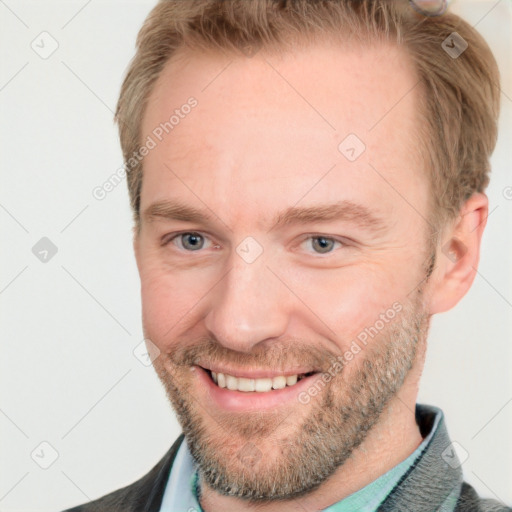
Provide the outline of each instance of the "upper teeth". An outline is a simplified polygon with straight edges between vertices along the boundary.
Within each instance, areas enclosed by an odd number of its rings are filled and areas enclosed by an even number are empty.
[[[257,392],[267,392],[273,389],[281,389],[287,386],[293,386],[298,381],[298,375],[286,376],[278,376],[271,378],[266,378],[252,379],[240,377],[236,377],[228,374],[212,372],[213,381],[217,383],[219,387],[234,390],[248,392],[256,391]]]

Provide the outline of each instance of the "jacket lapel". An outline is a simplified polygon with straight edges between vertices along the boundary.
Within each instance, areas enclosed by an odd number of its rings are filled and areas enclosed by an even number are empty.
[[[147,496],[145,499],[146,503],[143,508],[135,508],[132,512],[159,512],[163,496],[174,460],[184,438],[183,432],[174,443],[170,449],[151,471],[147,475],[136,483],[140,483],[141,489],[140,491],[142,495]]]

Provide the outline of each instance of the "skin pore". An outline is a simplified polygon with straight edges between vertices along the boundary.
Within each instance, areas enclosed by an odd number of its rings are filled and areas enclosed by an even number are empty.
[[[420,89],[410,61],[397,47],[381,45],[340,51],[335,45],[323,43],[278,56],[261,52],[250,58],[183,50],[167,64],[150,96],[142,125],[142,141],[193,95],[198,104],[145,156],[140,227],[133,242],[140,275],[145,336],[161,351],[153,363],[176,412],[200,472],[201,504],[206,512],[255,510],[268,511],[318,511],[359,490],[408,457],[422,441],[414,414],[430,316],[454,306],[470,287],[478,261],[478,249],[487,211],[486,197],[479,193],[468,201],[458,217],[445,228],[435,249],[436,268],[431,268],[428,177],[416,137]],[[274,409],[238,412],[220,407],[201,377],[210,363],[242,370],[291,370],[298,367],[327,372],[364,330],[371,327],[396,304],[401,309],[360,348],[306,404],[296,396]],[[352,162],[337,147],[352,133],[364,144],[364,151]],[[439,249],[452,239],[456,258],[446,258]],[[244,258],[241,249],[259,253],[254,260]],[[249,464],[243,456],[248,451],[254,455]]]

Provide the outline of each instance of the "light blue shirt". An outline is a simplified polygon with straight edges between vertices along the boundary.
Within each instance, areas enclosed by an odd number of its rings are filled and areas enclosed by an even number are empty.
[[[325,509],[324,512],[351,512],[355,510],[362,512],[375,512],[380,504],[384,501],[402,477],[414,463],[428,445],[436,430],[443,415],[441,409],[435,408],[436,414],[432,429],[415,451],[403,461],[387,472],[363,488]],[[199,504],[195,490],[198,475],[196,465],[184,439],[177,453],[164,493],[160,512],[204,512]],[[453,511],[458,497],[454,495],[449,497],[442,510],[447,511]]]

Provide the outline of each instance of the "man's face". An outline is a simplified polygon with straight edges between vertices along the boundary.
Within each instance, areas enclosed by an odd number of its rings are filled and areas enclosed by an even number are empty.
[[[145,158],[141,205],[141,228],[135,243],[142,288],[144,334],[161,352],[154,365],[176,411],[203,480],[220,493],[257,500],[293,497],[314,489],[343,464],[381,417],[381,412],[400,391],[426,334],[428,323],[422,291],[430,253],[427,241],[428,181],[417,144],[419,92],[410,62],[394,47],[350,49],[321,45],[279,57],[260,54],[245,58],[193,53],[167,64],[150,97],[142,126],[143,142],[149,136],[158,143]],[[208,368],[245,378],[283,376],[314,373],[288,387],[267,391],[222,390],[211,378]],[[179,120],[168,134],[157,129],[178,109]],[[252,386],[251,381],[228,379],[228,385]],[[191,96],[198,102],[193,108],[181,108]],[[278,388],[287,380],[281,377],[271,382]],[[254,383],[264,389],[268,379]]]

